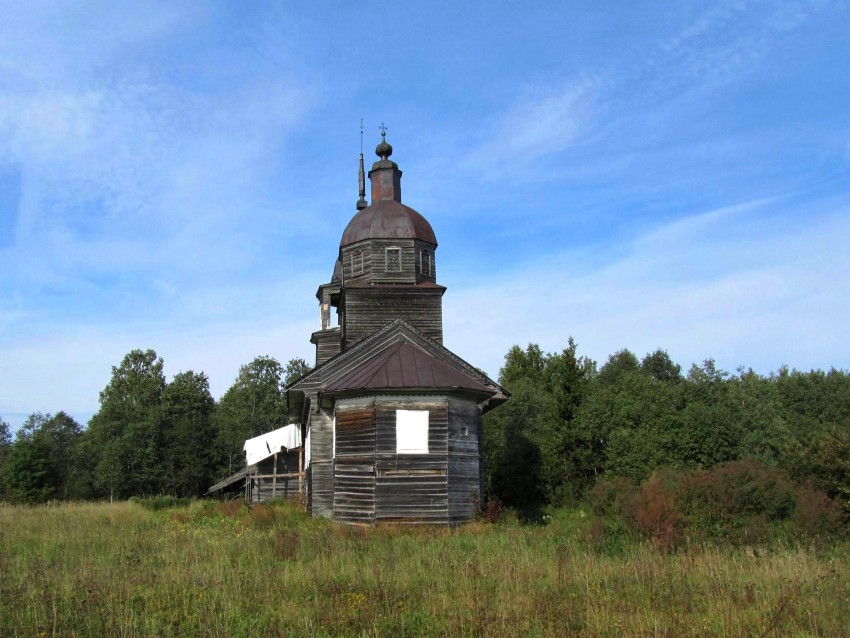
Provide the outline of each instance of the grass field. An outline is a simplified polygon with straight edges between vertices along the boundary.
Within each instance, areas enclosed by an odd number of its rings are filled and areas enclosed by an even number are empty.
[[[458,529],[349,528],[309,519],[293,505],[258,506],[250,510],[240,503],[198,503],[154,511],[132,502],[109,504],[69,504],[28,507],[0,506],[0,636],[803,636],[850,636],[850,561],[846,545],[817,549],[787,545],[762,548],[685,547],[667,555],[636,539],[612,546],[588,539],[586,520],[580,511],[557,511],[546,525],[476,522]]]

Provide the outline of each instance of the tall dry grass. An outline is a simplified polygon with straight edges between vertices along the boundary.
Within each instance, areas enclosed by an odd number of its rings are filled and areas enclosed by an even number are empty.
[[[605,552],[589,538],[580,512],[558,511],[546,527],[477,522],[458,529],[349,528],[309,519],[291,505],[261,506],[250,510],[242,504],[197,504],[154,512],[130,503],[0,507],[0,636],[618,636],[850,636],[850,560],[841,547],[828,550],[786,546],[759,548],[684,547],[675,553],[663,554],[645,542],[631,541]]]

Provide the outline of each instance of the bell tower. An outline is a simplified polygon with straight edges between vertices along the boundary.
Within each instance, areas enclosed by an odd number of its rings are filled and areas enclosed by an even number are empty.
[[[371,186],[371,204],[366,205],[363,158],[360,154],[359,180],[360,194],[356,212],[343,233],[331,283],[320,286],[317,294],[321,307],[322,329],[314,334],[311,340],[317,347],[317,365],[397,319],[402,319],[422,334],[442,345],[442,298],[445,288],[437,283],[436,254],[437,240],[430,224],[420,213],[402,203],[401,190],[402,171],[391,158],[394,149],[386,140],[386,130],[382,128],[381,140],[375,150],[378,160],[374,162],[368,174]],[[340,326],[331,326],[331,310],[336,307]]]

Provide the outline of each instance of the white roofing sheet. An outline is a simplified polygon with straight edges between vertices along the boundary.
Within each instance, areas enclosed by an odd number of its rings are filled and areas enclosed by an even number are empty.
[[[300,426],[296,424],[291,424],[284,427],[250,439],[246,440],[243,448],[245,452],[247,465],[252,465],[282,450],[280,448],[291,449],[301,447],[301,437]]]

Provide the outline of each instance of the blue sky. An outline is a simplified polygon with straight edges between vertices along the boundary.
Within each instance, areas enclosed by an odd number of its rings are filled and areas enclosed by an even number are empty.
[[[377,3],[57,2],[0,3],[0,416],[16,427],[29,412],[66,410],[84,423],[95,410],[112,368],[132,348],[153,348],[164,358],[168,377],[182,370],[205,371],[216,399],[231,385],[241,365],[260,355],[313,358],[308,335],[319,326],[315,289],[330,277],[341,233],[355,211],[360,118],[365,118],[367,162],[383,121],[403,172],[404,201],[428,217],[438,237],[438,280],[449,288],[444,298],[445,344],[495,377],[509,346],[533,342],[555,352],[574,336],[582,353],[601,362],[621,347],[641,355],[662,346],[684,367],[712,356],[724,370],[748,365],[765,374],[783,365],[800,368],[850,368],[850,196],[850,4],[838,1],[633,2],[490,2]]]

